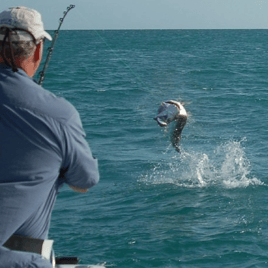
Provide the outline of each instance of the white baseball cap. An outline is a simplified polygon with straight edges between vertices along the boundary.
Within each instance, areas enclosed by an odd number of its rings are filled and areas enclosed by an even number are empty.
[[[52,40],[51,36],[44,30],[44,26],[42,21],[41,14],[38,12],[36,10],[21,6],[13,7],[0,13],[0,28],[5,27],[12,29],[20,29],[23,31],[18,31],[17,34],[22,41],[32,40],[32,37],[26,32],[30,32],[36,40],[40,39],[45,38],[49,40]],[[0,35],[0,40],[4,40],[4,35]]]

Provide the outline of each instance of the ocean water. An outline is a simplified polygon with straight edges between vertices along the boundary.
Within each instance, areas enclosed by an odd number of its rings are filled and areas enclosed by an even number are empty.
[[[56,255],[78,256],[84,264],[106,263],[107,267],[141,268],[150,267],[172,268],[213,267],[268,267],[268,70],[268,30],[121,30],[117,31],[61,31],[45,78],[44,87],[74,104],[81,116],[88,141],[95,157],[99,160],[101,181],[86,194],[73,193],[66,185],[60,192],[51,220],[50,238],[54,239]],[[161,102],[170,99],[184,101],[189,118],[182,134],[181,151],[179,155],[170,144],[170,136],[173,128],[161,129],[153,119]]]

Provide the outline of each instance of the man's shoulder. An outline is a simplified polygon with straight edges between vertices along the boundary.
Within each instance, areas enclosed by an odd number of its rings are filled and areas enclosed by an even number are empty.
[[[57,121],[61,122],[62,123],[67,123],[75,114],[75,117],[78,113],[74,106],[68,101],[64,98],[63,97],[59,97],[49,91],[45,90],[46,89],[41,89],[41,92],[38,92],[38,98],[40,101],[39,105],[35,105],[37,106],[33,107],[37,113],[38,112],[42,115],[50,117]]]
[[[30,92],[27,99],[24,99],[22,104],[25,108],[42,117],[50,118],[55,120],[61,123],[65,123],[69,121],[73,116],[77,114],[77,111],[73,105],[68,101],[65,98],[56,96],[55,94],[47,90],[36,84],[35,84]]]
[[[53,93],[43,88],[28,77],[24,76],[22,72],[21,77],[12,77],[6,82],[0,82],[0,103],[7,105],[13,108],[31,112],[38,116],[46,118],[50,118],[63,123],[68,122],[72,117],[77,115],[77,112],[75,108],[70,102],[63,98],[57,96]]]

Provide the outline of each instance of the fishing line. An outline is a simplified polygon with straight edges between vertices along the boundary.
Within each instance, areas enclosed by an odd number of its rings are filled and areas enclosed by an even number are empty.
[[[45,73],[47,69],[49,61],[50,61],[54,48],[56,40],[57,40],[59,33],[59,31],[62,25],[65,18],[69,11],[75,7],[75,5],[69,5],[71,6],[67,7],[67,10],[63,12],[63,17],[59,19],[59,23],[60,21],[58,28],[54,33],[54,37],[53,37],[51,45],[48,49],[48,51],[45,63],[43,68],[42,71],[39,72],[40,77],[38,83],[38,84],[42,86],[45,77]]]
[[[98,36],[105,44],[114,55],[118,58],[119,58],[119,60],[131,73],[136,79],[136,80],[140,82],[141,86],[141,88],[145,89],[148,88],[148,87],[144,81],[138,76],[136,72],[133,71],[133,70],[125,61],[121,60],[119,56],[115,51],[109,44],[109,43],[106,42],[105,38],[104,38],[100,35],[99,31],[95,30],[94,31]]]
[[[136,74],[138,73],[134,72],[132,68],[126,62],[121,59],[120,58],[119,54],[115,52],[115,51],[106,40],[99,32],[101,30],[94,30],[94,29],[92,30],[100,39],[115,56],[115,57],[119,59],[119,60],[131,73],[141,85],[141,89],[142,88],[146,90],[146,87],[148,90],[149,86]],[[81,12],[79,12],[79,16],[81,19],[81,16],[86,24],[88,23],[88,21],[85,17]],[[91,24],[92,26],[92,23]]]
[[[136,102],[135,107],[136,105],[135,111],[139,112],[140,116],[146,120],[148,119],[148,113],[146,109],[147,108],[149,103],[150,105],[154,106],[154,102],[158,102],[159,95],[159,91],[154,88],[156,87],[153,88],[143,81],[143,79],[132,69],[128,63],[121,59],[119,54],[115,51],[102,35],[101,36],[100,30],[96,30],[92,29],[92,30],[105,45],[112,54],[125,66],[128,71],[129,69],[129,75],[134,77],[135,80],[138,85],[139,89],[143,90],[145,94],[141,94],[140,99],[140,100]],[[83,20],[85,25],[89,24],[94,26],[94,23],[91,22],[90,17],[90,16],[85,17],[81,12],[77,12],[79,10],[75,11],[76,12],[78,17],[82,20]]]

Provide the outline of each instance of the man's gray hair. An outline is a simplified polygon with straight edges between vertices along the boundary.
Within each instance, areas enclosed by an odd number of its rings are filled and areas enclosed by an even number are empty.
[[[29,41],[29,37],[28,40],[23,40],[23,38],[21,38],[21,32],[19,35],[17,31],[12,31],[11,40],[11,45],[13,52],[15,58],[24,58],[24,59],[28,58],[32,56],[34,52],[34,48],[36,47],[35,41],[33,39]],[[7,59],[11,59],[10,43],[8,39],[6,41],[3,48],[3,39],[1,39],[0,42],[0,55],[4,55],[2,50],[4,49],[4,53],[7,58]],[[0,29],[0,36],[5,36],[6,32],[6,29]],[[30,35],[27,33],[23,33],[25,34]]]

